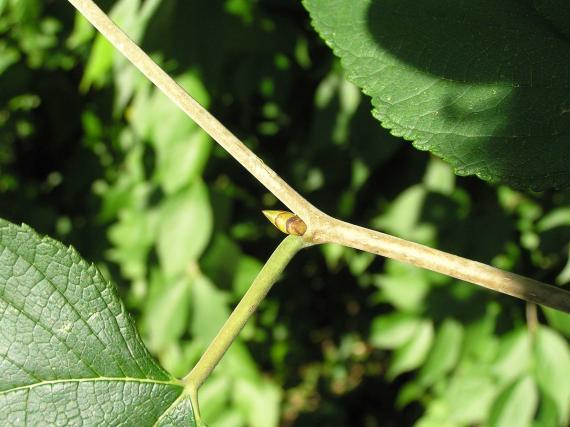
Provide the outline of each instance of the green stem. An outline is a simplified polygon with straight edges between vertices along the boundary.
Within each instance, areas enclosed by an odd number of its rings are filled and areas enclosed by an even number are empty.
[[[291,235],[285,238],[276,249],[266,263],[248,290],[193,369],[183,380],[186,386],[191,390],[197,391],[216,366],[243,328],[247,321],[253,314],[272,286],[279,278],[284,269],[296,253],[306,245],[301,237]]]

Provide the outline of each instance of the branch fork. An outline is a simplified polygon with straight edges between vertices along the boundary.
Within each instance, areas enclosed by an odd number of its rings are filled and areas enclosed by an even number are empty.
[[[293,213],[272,213],[266,216],[281,217],[278,229],[297,236],[288,236],[277,249],[227,322],[194,369],[184,380],[194,401],[199,387],[212,370],[290,259],[301,247],[323,243],[335,243],[394,259],[424,268],[528,301],[570,313],[570,292],[538,281],[455,255],[336,219],[319,210],[299,194],[182,88],[102,12],[92,0],[67,0],[151,81],[184,112],[217,142],[286,206],[290,209]]]

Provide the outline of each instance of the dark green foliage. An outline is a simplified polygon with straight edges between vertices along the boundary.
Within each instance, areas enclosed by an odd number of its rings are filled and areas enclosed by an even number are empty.
[[[570,126],[570,105],[566,89],[570,86],[570,38],[570,11],[567,1],[480,1],[475,4],[469,1],[357,0],[304,0],[312,16],[313,25],[340,58],[349,78],[371,96],[375,117],[394,134],[413,142],[417,149],[430,151],[450,163],[459,175],[475,174],[492,183],[501,182],[520,188],[538,190],[570,186],[568,169]],[[535,9],[525,3],[534,3]]]

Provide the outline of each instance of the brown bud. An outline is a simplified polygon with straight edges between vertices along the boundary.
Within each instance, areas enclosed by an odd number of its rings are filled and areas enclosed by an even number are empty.
[[[290,212],[277,210],[264,210],[263,213],[273,225],[274,225],[281,231],[286,234],[301,236],[305,234],[307,227],[303,220],[296,215]]]

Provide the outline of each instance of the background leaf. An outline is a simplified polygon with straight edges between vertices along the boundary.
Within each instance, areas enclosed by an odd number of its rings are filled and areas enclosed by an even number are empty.
[[[449,162],[460,175],[475,174],[481,178],[493,182],[501,181],[517,187],[538,189],[566,186],[570,181],[566,166],[569,151],[567,142],[570,126],[566,116],[569,106],[564,89],[570,85],[570,75],[565,65],[570,61],[570,45],[566,37],[560,37],[560,29],[541,20],[535,11],[523,3],[512,0],[499,3],[492,1],[479,2],[476,6],[463,2],[377,0],[341,1],[305,0],[304,4],[311,13],[313,25],[340,58],[349,78],[371,97],[375,116],[394,134],[413,142],[417,149],[430,151]],[[567,31],[567,22],[557,13],[568,7],[538,2],[559,27]],[[548,63],[548,71],[540,65]]]
[[[556,403],[558,416],[558,422],[562,425],[567,424],[570,416],[570,384],[566,379],[570,374],[570,352],[562,337],[555,332],[547,328],[540,328],[538,331],[535,348],[535,379],[542,391],[551,400]]]
[[[210,237],[212,225],[212,213],[209,203],[207,190],[203,183],[195,182],[192,186],[171,199],[162,207],[159,222],[159,236],[157,242],[157,253],[167,275],[175,275],[193,267],[192,263],[202,254]]]
[[[418,375],[418,381],[423,385],[430,385],[443,377],[454,368],[459,358],[463,336],[463,331],[461,326],[458,322],[448,319],[446,319],[439,329],[430,352]]]
[[[428,321],[424,321],[419,325],[417,329],[407,342],[394,353],[394,358],[388,372],[389,377],[393,378],[404,372],[415,369],[423,363],[426,357],[433,340],[433,325]]]
[[[531,377],[523,377],[510,386],[500,395],[491,411],[490,422],[489,426],[500,427],[505,427],[514,425],[521,426],[530,426],[538,403],[538,394],[536,385]]]

